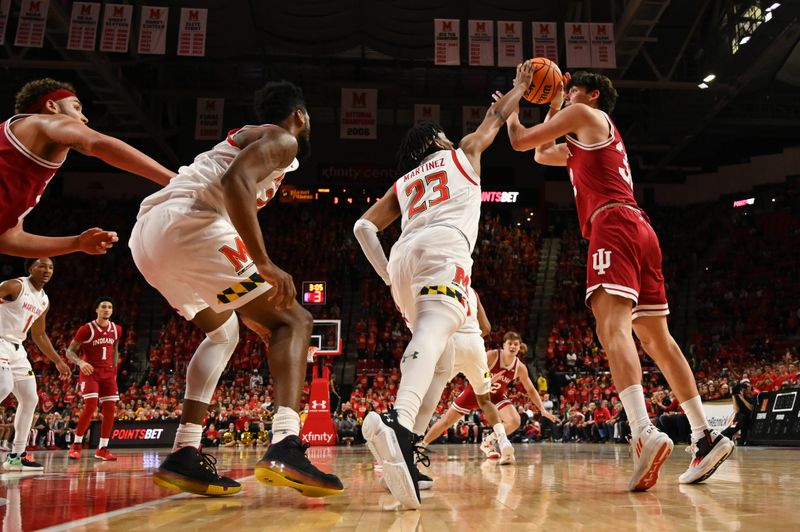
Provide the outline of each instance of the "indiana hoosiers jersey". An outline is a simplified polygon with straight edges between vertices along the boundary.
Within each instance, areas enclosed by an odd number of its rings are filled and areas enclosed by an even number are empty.
[[[520,362],[518,358],[514,356],[514,359],[510,366],[506,367],[502,365],[502,353],[498,352],[497,358],[490,370],[492,377],[491,393],[493,402],[497,402],[493,399],[497,396],[505,396],[508,384],[515,380],[517,376],[518,366]]]
[[[212,149],[198,155],[191,165],[180,167],[177,175],[161,190],[147,197],[142,203],[138,217],[139,219],[157,205],[173,200],[190,202],[194,210],[205,211],[214,211],[229,220],[225,205],[221,177],[228,169],[234,158],[241,152],[241,148],[233,141],[233,136],[241,129],[259,127],[279,127],[267,124],[262,126],[248,126],[230,131],[226,140],[219,143]],[[286,173],[296,170],[300,164],[295,158],[288,168],[276,170],[262,178],[257,184],[256,196],[255,200],[259,209],[265,206],[275,195]]]
[[[115,345],[119,340],[123,331],[120,326],[110,321],[106,326],[101,326],[94,320],[79,328],[74,337],[74,341],[82,344],[81,348],[84,360],[88,362],[95,368],[114,368],[114,359]]]
[[[429,156],[416,168],[398,179],[393,186],[402,212],[402,234],[399,241],[402,241],[417,231],[434,226],[449,226],[461,232],[468,242],[471,254],[477,238],[481,203],[480,178],[461,149],[439,151]]]
[[[39,201],[47,185],[61,165],[44,159],[33,153],[16,138],[11,130],[11,124],[31,115],[15,115],[0,125],[0,234],[16,226]]]
[[[0,337],[12,343],[19,345],[25,340],[32,324],[46,311],[49,305],[49,300],[44,290],[37,290],[33,285],[28,277],[14,279],[22,284],[19,296],[13,301],[0,300],[0,333]]]
[[[589,239],[592,214],[605,204],[618,203],[638,207],[634,198],[631,172],[624,144],[620,134],[607,114],[603,113],[609,127],[609,138],[604,141],[590,145],[583,144],[571,136],[566,136],[568,152],[567,167],[574,191],[580,226],[584,238]]]

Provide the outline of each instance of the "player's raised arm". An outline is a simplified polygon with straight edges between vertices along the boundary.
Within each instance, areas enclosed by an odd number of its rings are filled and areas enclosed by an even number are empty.
[[[377,231],[382,231],[401,216],[400,207],[393,187],[387,191],[385,195],[364,213],[354,226],[354,234],[368,260],[378,274],[382,278],[386,285],[391,285],[387,269],[388,261],[377,235]]]
[[[38,236],[24,231],[21,222],[13,228],[0,235],[0,253],[25,258],[35,258],[43,256],[58,256],[80,251],[93,255],[106,253],[118,239],[117,233],[113,231],[106,231],[99,228],[92,228],[85,231],[80,235],[61,237]]]
[[[86,155],[96,157],[117,168],[146,178],[162,186],[166,185],[176,174],[135,148],[118,139],[105,135],[90,128],[82,122],[70,117],[58,114],[37,116],[33,122],[38,131],[52,142],[77,151]]]
[[[50,307],[48,307],[41,316],[34,321],[31,327],[31,338],[42,353],[54,363],[59,372],[60,377],[64,379],[69,377],[71,373],[69,367],[64,361],[56,352],[46,332],[46,317]]]
[[[265,176],[290,165],[297,155],[298,145],[296,138],[288,132],[280,128],[262,128],[259,138],[250,142],[234,159],[228,169],[221,177],[226,210],[234,227],[242,239],[259,272],[273,287],[273,292],[269,299],[275,302],[278,309],[286,308],[295,300],[296,290],[291,276],[275,265],[268,256],[257,217],[257,182]]]
[[[474,132],[465,136],[458,145],[463,150],[474,170],[480,175],[480,156],[493,142],[497,134],[510,115],[518,110],[519,102],[531,80],[533,73],[533,68],[529,61],[517,66],[517,76],[513,89],[498,99],[488,110],[482,122]]]

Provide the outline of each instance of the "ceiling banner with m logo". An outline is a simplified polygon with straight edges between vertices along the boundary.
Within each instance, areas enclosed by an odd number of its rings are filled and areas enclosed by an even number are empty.
[[[468,20],[469,47],[469,65],[474,66],[494,66],[494,21],[490,20]]]
[[[533,57],[544,57],[558,64],[557,22],[532,22],[533,48]]]
[[[94,51],[100,12],[101,3],[75,2],[72,7],[67,46],[68,49],[75,50]]]
[[[569,22],[565,22],[565,28],[567,68],[586,68],[592,66],[592,59],[589,29],[589,23]]]
[[[518,21],[497,21],[497,28],[498,67],[513,67],[522,62],[522,22]]]
[[[474,132],[481,124],[485,116],[487,108],[483,106],[462,106],[462,136],[465,136]]]
[[[140,14],[138,53],[143,54],[151,54],[164,55],[166,45],[168,16],[169,8],[158,6],[142,6]]]
[[[8,21],[10,10],[10,6],[11,0],[0,0],[0,46],[5,42],[5,37]]]
[[[616,59],[614,35],[614,27],[613,23],[590,23],[591,55],[591,68],[616,68]]]
[[[460,65],[460,21],[457,19],[434,19],[435,57],[435,65],[445,65],[456,66]]]
[[[378,89],[343,88],[341,94],[340,139],[377,139],[377,107]]]
[[[431,122],[435,124],[440,124],[440,104],[414,104],[414,125],[417,125],[422,122]]]
[[[49,7],[49,0],[22,0],[21,4],[17,29],[14,45],[22,47],[31,47],[42,48],[46,29],[46,24]]]
[[[196,8],[181,8],[178,43],[177,56],[195,56],[200,57],[205,56],[205,51],[207,28],[207,18],[208,10]]]
[[[110,52],[125,53],[128,51],[132,21],[133,11],[133,6],[124,4],[105,4],[104,8],[103,19],[100,42],[100,52]]]
[[[195,137],[196,140],[218,140],[222,138],[222,133],[224,106],[224,98],[197,98]]]

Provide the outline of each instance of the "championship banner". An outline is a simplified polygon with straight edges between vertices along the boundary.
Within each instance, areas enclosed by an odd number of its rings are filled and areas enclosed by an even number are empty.
[[[196,115],[195,140],[219,140],[222,136],[222,129],[224,106],[224,98],[197,98],[196,111]]]
[[[49,0],[22,0],[20,8],[20,12],[14,46],[39,48],[43,47],[48,10],[49,10]]]
[[[0,0],[0,45],[5,43],[4,42],[10,9],[10,4],[11,0]]]
[[[377,89],[361,89],[343,88],[341,95],[341,108],[340,139],[376,139],[377,121],[377,101],[378,93]]]
[[[105,52],[114,52],[125,53],[128,51],[133,12],[133,6],[122,4],[105,4],[104,9],[100,43],[100,51]]]
[[[144,421],[115,421],[109,443],[109,449],[128,448],[169,447],[173,445],[179,424],[179,419],[165,421],[158,420]],[[90,439],[89,444],[91,448],[97,448],[101,434],[101,421],[93,421],[90,426]]]
[[[95,43],[101,7],[99,3],[75,2],[72,7],[67,46],[67,49],[74,50],[94,51],[95,47]]]
[[[468,20],[469,46],[469,66],[494,66],[494,22],[491,20]]]
[[[616,58],[613,23],[590,23],[591,52],[592,56],[591,63],[591,68],[616,68]]]
[[[567,65],[568,68],[578,68],[591,67],[592,63],[589,36],[589,23],[578,23],[566,22],[565,26]]]
[[[422,122],[431,122],[435,124],[440,124],[440,104],[415,104],[414,109],[414,125],[418,125]]]
[[[169,9],[165,7],[145,6],[141,6],[140,19],[138,53],[143,54],[156,54],[161,55],[165,54],[168,15]]]
[[[462,106],[462,136],[465,136],[475,131],[481,125],[486,113],[486,107],[480,106]]]
[[[207,26],[207,19],[208,9],[181,8],[177,56],[195,56],[200,57],[205,56],[205,49]]]
[[[497,28],[498,67],[515,67],[522,62],[522,23],[518,21],[497,21]]]
[[[557,27],[556,22],[532,22],[533,48],[533,57],[545,57],[558,64]]]
[[[434,19],[435,61],[435,65],[447,65],[456,66],[460,65],[460,20],[456,19]]]

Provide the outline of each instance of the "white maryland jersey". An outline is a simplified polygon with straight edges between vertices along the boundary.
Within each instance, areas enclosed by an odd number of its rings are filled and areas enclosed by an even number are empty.
[[[44,290],[36,290],[28,277],[16,279],[22,286],[19,296],[13,301],[0,300],[0,335],[3,339],[16,344],[20,344],[25,340],[33,322],[37,319],[46,311],[50,301]]]
[[[474,289],[470,287],[467,291],[468,310],[466,318],[463,324],[456,332],[460,334],[481,334],[480,324],[478,318],[478,300],[477,295]]]
[[[212,149],[198,155],[191,165],[180,167],[177,175],[161,190],[147,197],[142,203],[137,220],[155,206],[173,201],[184,203],[188,200],[192,202],[193,209],[201,211],[214,211],[229,220],[225,205],[221,177],[227,171],[233,160],[242,150],[233,140],[233,136],[242,129],[256,127],[279,127],[268,124],[263,126],[248,126],[230,131],[226,140],[219,143]],[[288,168],[274,170],[258,182],[255,201],[259,210],[265,206],[275,195],[286,173],[296,170],[300,164],[295,158]]]
[[[480,215],[481,199],[480,178],[471,165],[461,148],[454,150],[442,150],[428,156],[418,167],[404,175],[395,182],[394,187],[402,214],[402,233],[399,241],[403,241],[412,234],[431,226],[450,226],[461,232],[468,242],[471,254],[477,238]]]

